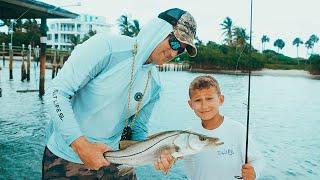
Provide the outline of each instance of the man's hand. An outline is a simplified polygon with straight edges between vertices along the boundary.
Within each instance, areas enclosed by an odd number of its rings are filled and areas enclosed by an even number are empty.
[[[251,165],[250,163],[247,163],[243,165],[242,168],[242,176],[244,180],[255,180],[256,178],[255,170],[254,169]]]
[[[71,143],[71,146],[73,150],[77,153],[84,164],[86,166],[90,169],[95,170],[97,170],[104,166],[108,166],[110,163],[104,158],[103,153],[111,150],[107,145],[100,143],[91,143],[84,137],[82,136],[77,139]]]
[[[154,163],[155,169],[160,170],[164,173],[167,174],[169,170],[175,162],[176,160],[177,159],[173,158],[169,152],[166,151],[164,152],[160,155],[160,157],[157,162]]]

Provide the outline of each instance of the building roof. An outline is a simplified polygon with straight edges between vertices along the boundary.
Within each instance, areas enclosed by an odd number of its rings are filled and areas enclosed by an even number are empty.
[[[2,19],[6,19],[31,18],[75,18],[79,15],[63,9],[58,7],[42,2],[34,0],[0,0],[0,18]]]

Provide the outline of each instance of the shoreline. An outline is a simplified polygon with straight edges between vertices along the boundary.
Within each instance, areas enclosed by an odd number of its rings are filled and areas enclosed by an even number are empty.
[[[274,76],[278,76],[297,77],[303,77],[316,79],[320,79],[320,75],[313,75],[308,72],[309,71],[301,70],[280,70],[270,69],[264,68],[264,69],[257,71],[253,71],[251,72],[253,76],[261,76],[265,75]],[[247,72],[243,72],[239,70],[235,71],[229,70],[211,70],[197,69],[193,69],[189,72],[200,73],[210,73],[219,74],[238,75],[248,75],[248,73]]]
[[[318,79],[320,80],[320,75],[313,75],[308,72],[309,71],[293,69],[289,70],[273,69],[263,68],[263,69],[256,71],[251,71],[251,75],[254,76],[265,76],[263,75],[275,76],[282,77],[280,76],[293,77],[303,77],[307,78]],[[207,69],[194,68],[186,72],[197,73],[207,73],[218,74],[237,75],[248,75],[248,73],[247,72],[243,72],[240,70],[225,70]],[[46,69],[52,69],[51,64],[52,63],[46,62]],[[23,60],[21,59],[15,59],[12,61],[16,62],[20,62]],[[4,59],[6,60],[8,64],[9,63],[9,59]],[[4,69],[1,65],[0,70]],[[35,62],[32,58],[31,62]],[[1,63],[1,58],[0,61]]]

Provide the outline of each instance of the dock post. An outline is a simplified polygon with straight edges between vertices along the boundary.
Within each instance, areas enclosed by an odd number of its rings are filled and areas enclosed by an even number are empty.
[[[57,56],[57,50],[53,45],[53,53],[54,57],[53,55],[52,68],[52,79],[55,77],[56,73],[56,68],[57,64],[56,66],[57,62],[56,60]]]
[[[28,46],[28,50],[27,53],[28,51],[27,56],[27,70],[26,74],[27,78],[26,76],[28,83],[30,80],[30,69],[31,57],[32,51],[31,44],[29,44]]]
[[[13,80],[13,74],[12,70],[13,66],[13,54],[12,45],[13,44],[9,43],[9,79],[12,80]]]
[[[22,57],[21,72],[21,81],[24,81],[26,78],[26,72],[25,61],[24,63],[25,59],[25,51],[24,50],[25,46],[26,45],[22,44],[21,57]]]
[[[3,41],[2,46],[2,55],[3,57],[2,56],[3,62],[3,67],[5,67],[5,44]]]
[[[46,44],[47,38],[46,31],[46,18],[41,18],[40,33],[41,31],[40,46],[40,73],[39,90],[39,96],[42,97],[45,93],[45,73],[46,55]]]

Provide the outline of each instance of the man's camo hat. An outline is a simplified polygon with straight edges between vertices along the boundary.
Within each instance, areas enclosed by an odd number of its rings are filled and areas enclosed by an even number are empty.
[[[194,41],[196,34],[196,23],[194,19],[191,14],[186,11],[182,10],[178,8],[174,8],[165,11],[159,14],[158,17],[166,21],[172,25],[173,25],[173,33],[176,38],[181,42],[187,44],[187,45],[186,49],[189,56],[194,57],[196,56],[197,52],[196,45],[195,47]]]

